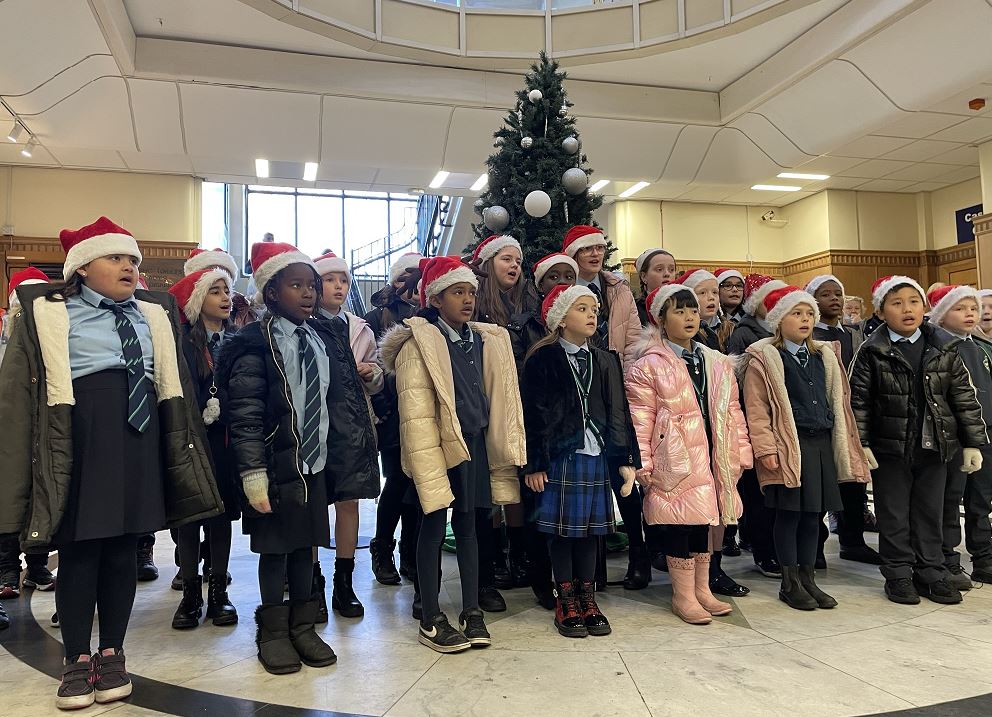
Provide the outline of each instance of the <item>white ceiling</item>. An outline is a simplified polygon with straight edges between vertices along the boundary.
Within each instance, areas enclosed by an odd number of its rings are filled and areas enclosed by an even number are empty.
[[[0,97],[42,144],[28,160],[16,144],[0,143],[0,163],[192,174],[219,181],[254,182],[254,157],[293,162],[320,161],[317,187],[399,191],[425,186],[440,167],[454,173],[446,190],[462,194],[482,171],[497,129],[523,80],[518,73],[458,69],[379,56],[282,23],[235,0],[0,0],[0,27],[15,28],[0,45]],[[992,98],[992,0],[815,0],[796,10],[732,35],[699,34],[692,43],[650,57],[585,64],[570,60],[568,87],[583,144],[595,177],[614,180],[604,191],[612,196],[640,179],[653,183],[637,197],[781,205],[827,188],[906,192],[930,191],[979,176],[976,144],[992,139],[992,105],[977,113],[966,106],[972,97]],[[800,182],[803,192],[777,194],[749,190],[755,183],[783,183],[774,176],[788,169],[834,175],[825,182]],[[0,105],[0,129],[10,122],[10,114]]]

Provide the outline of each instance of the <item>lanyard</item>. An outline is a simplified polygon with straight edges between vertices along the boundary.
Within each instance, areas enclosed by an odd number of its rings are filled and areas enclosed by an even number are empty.
[[[570,369],[579,394],[583,420],[583,424],[585,428],[592,431],[601,449],[604,445],[601,434],[589,414],[589,399],[591,388],[593,370],[592,359],[592,353],[590,350],[589,354],[587,368],[587,374],[584,379],[579,373],[571,360],[567,360]]]

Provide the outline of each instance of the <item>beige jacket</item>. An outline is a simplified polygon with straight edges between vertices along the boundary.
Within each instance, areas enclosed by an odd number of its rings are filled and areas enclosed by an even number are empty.
[[[394,327],[381,339],[380,354],[387,370],[395,372],[400,424],[401,463],[405,473],[413,478],[423,510],[428,513],[449,507],[454,499],[446,472],[471,458],[456,413],[453,375],[448,354],[447,339],[424,318],[413,317]],[[483,380],[490,407],[486,444],[490,466],[493,503],[499,505],[518,503],[520,499],[518,467],[526,464],[526,446],[522,407],[510,339],[506,330],[495,325],[470,322],[471,328],[483,337]]]

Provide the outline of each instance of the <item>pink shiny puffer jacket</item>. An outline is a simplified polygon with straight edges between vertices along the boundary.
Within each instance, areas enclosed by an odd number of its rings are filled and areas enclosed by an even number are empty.
[[[736,485],[744,469],[752,467],[753,457],[745,420],[739,404],[739,392],[732,359],[702,346],[707,382],[708,405],[713,446],[709,455],[706,430],[686,364],[660,337],[654,328],[648,338],[639,342],[634,351],[635,360],[626,377],[626,388],[642,458],[641,484],[645,486],[643,512],[647,523],[697,525],[735,524],[743,511]]]

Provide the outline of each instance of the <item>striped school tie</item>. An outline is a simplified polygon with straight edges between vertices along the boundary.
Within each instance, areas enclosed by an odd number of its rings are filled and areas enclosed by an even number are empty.
[[[319,435],[320,421],[320,383],[316,355],[305,330],[301,327],[295,331],[298,338],[303,381],[305,388],[303,427],[301,434],[301,452],[304,463],[309,467],[314,466],[319,457],[320,441]]]
[[[128,423],[140,433],[146,430],[151,417],[151,409],[148,386],[141,346],[133,324],[124,312],[123,306],[115,303],[103,303],[115,316],[115,326],[121,342],[128,382]]]
[[[810,355],[808,350],[805,345],[802,345],[797,351],[795,355],[799,362],[802,367],[807,367],[810,359]]]

